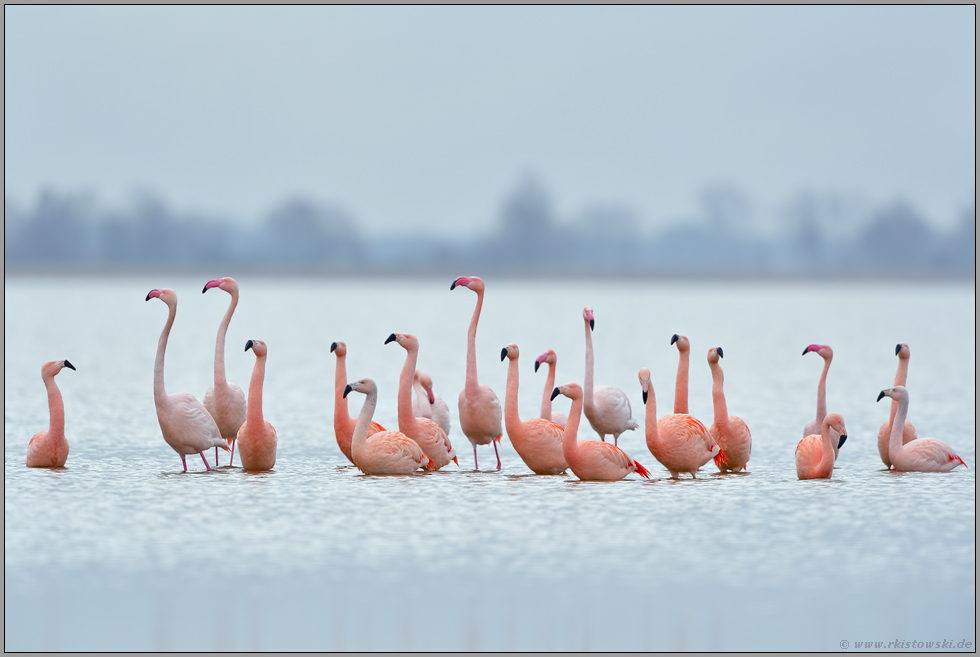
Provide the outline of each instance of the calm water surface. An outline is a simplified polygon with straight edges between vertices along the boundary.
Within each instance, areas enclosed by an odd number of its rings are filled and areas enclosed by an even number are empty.
[[[262,338],[270,348],[263,409],[280,436],[275,472],[252,475],[227,466],[207,474],[198,457],[188,458],[188,474],[160,434],[152,398],[152,363],[167,307],[144,296],[152,287],[173,287],[181,299],[165,362],[167,390],[202,396],[211,382],[215,332],[229,296],[200,292],[205,278],[8,278],[5,283],[5,650],[247,649],[298,650],[488,649],[561,650],[840,650],[841,641],[975,640],[976,292],[973,284],[814,284],[490,281],[477,341],[479,375],[503,400],[507,365],[499,361],[500,348],[513,341],[521,347],[521,417],[537,414],[546,372],[533,373],[533,359],[549,347],[558,351],[558,383],[582,382],[584,363],[583,305],[595,307],[596,382],[624,388],[643,426],[637,370],[651,367],[660,412],[670,412],[677,353],[668,340],[677,331],[692,341],[691,413],[710,423],[712,411],[706,350],[721,345],[729,411],[744,418],[754,435],[750,474],[722,476],[705,467],[698,479],[673,482],[646,449],[642,431],[624,434],[619,444],[654,473],[652,479],[583,484],[572,476],[534,477],[504,437],[498,473],[490,447],[480,448],[481,472],[473,471],[472,450],[457,426],[456,398],[464,382],[465,334],[476,296],[441,279],[359,281],[241,276],[242,299],[227,336],[228,379],[246,388],[254,359],[243,343]],[[377,421],[396,428],[395,394],[405,351],[383,341],[390,332],[415,333],[421,341],[420,362],[449,404],[461,467],[408,478],[363,477],[343,459],[333,436],[333,340],[347,341],[349,378],[373,377],[380,387]],[[970,465],[945,475],[885,472],[874,441],[889,408],[874,398],[894,381],[896,342],[910,344],[910,417],[921,435],[948,441]],[[831,481],[797,482],[792,452],[813,412],[822,359],[800,353],[811,342],[831,344],[836,354],[828,382],[828,410],[843,413],[850,434]],[[27,441],[47,424],[47,403],[39,372],[42,362],[64,357],[77,366],[56,378],[65,398],[70,457],[64,470],[24,468]],[[364,397],[351,395],[354,414]],[[587,423],[579,438],[595,437]]]

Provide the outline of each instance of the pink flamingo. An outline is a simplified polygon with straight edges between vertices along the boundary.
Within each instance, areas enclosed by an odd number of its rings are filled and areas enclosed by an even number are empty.
[[[679,354],[678,368],[676,378],[673,414],[689,414],[688,405],[689,377],[690,345],[688,338],[684,336],[673,333],[670,345],[676,344]]]
[[[645,433],[647,446],[658,461],[667,468],[673,479],[678,479],[680,473],[689,473],[696,479],[696,471],[707,462],[721,454],[721,449],[710,435],[708,429],[697,419],[687,413],[676,413],[664,416],[658,420],[657,415],[655,393],[651,383],[650,370],[644,367],[640,369],[638,375],[645,407]]]
[[[583,409],[583,389],[577,384],[572,383],[554,388],[552,399],[561,394],[571,399],[571,407],[563,438],[563,453],[569,468],[580,480],[618,481],[635,471],[646,479],[651,475],[648,470],[638,462],[633,460],[619,447],[600,441],[593,440],[577,441],[577,433]]]
[[[350,417],[346,397],[344,393],[347,383],[346,362],[347,348],[345,342],[337,341],[331,344],[330,351],[336,355],[335,385],[334,422],[335,435],[338,446],[346,458],[352,463],[351,442],[357,419]],[[368,429],[368,436],[387,430],[377,422],[371,422]]]
[[[344,392],[345,398],[352,390],[366,395],[366,399],[359,415],[352,439],[351,448],[355,466],[367,475],[409,475],[424,467],[432,467],[431,461],[416,442],[401,432],[393,431],[381,431],[368,436],[368,432],[377,403],[377,386],[373,380],[366,378],[347,385]]]
[[[214,382],[205,393],[203,404],[217,424],[223,438],[231,442],[231,452],[229,467],[233,464],[236,437],[239,429],[246,419],[246,400],[245,395],[239,386],[229,383],[226,378],[224,356],[226,335],[231,319],[239,301],[239,288],[237,282],[231,277],[209,280],[202,290],[202,294],[213,288],[218,288],[230,294],[231,301],[218,329],[216,341],[214,365]],[[215,448],[216,468],[218,465],[218,448]]]
[[[248,340],[245,346],[245,351],[252,349],[256,359],[249,386],[247,418],[237,433],[237,439],[240,443],[239,453],[243,469],[249,471],[271,470],[276,462],[277,436],[274,427],[264,419],[262,409],[262,397],[267,355],[267,344],[258,340]]]
[[[745,422],[737,416],[728,415],[726,402],[723,388],[724,378],[719,359],[723,357],[723,351],[720,346],[709,350],[707,357],[713,380],[712,393],[714,409],[714,422],[709,429],[711,436],[719,445],[722,451],[715,459],[715,463],[721,472],[736,472],[746,469],[751,452],[751,434]]]
[[[899,404],[892,399],[889,419],[881,425],[878,434],[878,450],[882,461],[887,468],[891,468],[891,462],[889,454],[890,435]],[[900,343],[896,345],[895,354],[900,358],[894,382],[895,386],[906,386],[910,351],[908,344]],[[912,423],[906,420],[904,426],[902,441],[906,444],[917,438],[917,433]]]
[[[413,402],[413,412],[416,417],[424,417],[432,420],[441,427],[448,437],[451,429],[451,421],[448,406],[441,396],[434,394],[431,376],[422,370],[417,369],[413,379],[413,388],[415,395]]]
[[[836,440],[836,436],[846,437],[846,430],[842,416],[837,413],[826,414],[822,422],[820,435],[813,434],[805,437],[798,443],[795,453],[795,458],[797,474],[800,480],[811,479],[831,479],[835,458],[833,450],[833,444]]]
[[[212,470],[203,452],[214,446],[230,451],[228,441],[222,438],[216,423],[202,403],[189,393],[166,394],[164,382],[164,358],[169,335],[176,316],[177,296],[171,288],[161,289],[153,289],[147,294],[146,299],[158,298],[168,306],[169,312],[167,321],[159,339],[154,368],[154,398],[158,419],[164,439],[180,455],[186,473],[186,454],[199,453],[208,471]]]
[[[549,365],[542,401],[540,418],[551,420],[563,428],[567,422],[567,417],[564,413],[552,411],[552,405],[551,394],[554,387],[557,357],[554,350],[549,349],[535,360],[534,371],[537,372],[540,365],[546,363]]]
[[[480,384],[478,380],[475,347],[476,333],[484,299],[485,285],[480,277],[460,276],[455,279],[450,288],[467,287],[477,294],[477,301],[468,331],[465,387],[460,393],[458,403],[459,417],[461,429],[473,446],[475,469],[479,470],[476,446],[481,445],[493,444],[497,461],[497,471],[502,467],[497,446],[503,434],[501,409],[498,397],[489,386]]]
[[[518,367],[519,349],[514,343],[501,349],[501,360],[509,359],[504,411],[507,434],[516,450],[524,462],[535,474],[544,475],[562,474],[567,468],[563,447],[563,428],[556,423],[544,418],[533,418],[522,422],[519,416],[518,401],[519,376]]]
[[[69,446],[64,433],[65,414],[62,396],[54,378],[63,368],[77,369],[67,360],[45,362],[41,367],[41,376],[48,394],[49,416],[49,430],[39,432],[32,437],[28,446],[26,460],[26,467],[62,467],[66,462],[69,452]]]
[[[897,402],[898,406],[889,441],[889,458],[894,469],[900,471],[935,472],[948,472],[960,465],[967,466],[950,446],[941,441],[928,438],[918,438],[903,445],[903,428],[907,416],[909,397],[907,389],[903,386],[896,386],[881,391],[877,400],[888,397]]]
[[[399,380],[398,399],[397,403],[399,431],[415,441],[433,463],[433,469],[442,468],[451,461],[458,463],[455,452],[444,430],[431,419],[415,416],[412,406],[412,383],[416,369],[419,349],[419,342],[414,335],[392,333],[384,343],[396,342],[406,350],[406,360]]]
[[[816,416],[806,424],[803,433],[804,437],[811,435],[817,435],[822,429],[823,420],[827,413],[826,396],[826,379],[833,357],[833,349],[828,345],[811,344],[805,348],[802,355],[809,353],[816,353],[824,359],[824,367],[818,384]],[[844,441],[831,427],[831,439],[835,460]]]
[[[618,436],[626,430],[634,430],[640,425],[632,416],[630,403],[628,397],[621,389],[609,385],[593,386],[594,361],[591,333],[594,329],[594,313],[592,307],[584,307],[583,316],[585,323],[586,347],[586,365],[584,385],[584,413],[592,427],[604,443],[606,434],[613,434],[614,444],[618,446]]]

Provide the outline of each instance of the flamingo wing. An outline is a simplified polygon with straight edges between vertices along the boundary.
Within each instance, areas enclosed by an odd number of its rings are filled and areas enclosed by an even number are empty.
[[[205,406],[189,393],[178,393],[168,396],[169,403],[166,415],[166,424],[172,440],[196,453],[212,447],[219,447],[228,451],[229,447],[226,440],[222,438],[217,425]]]
[[[955,452],[951,447],[942,441],[926,438],[918,438],[903,447],[903,460],[907,469],[929,471],[952,469],[961,464],[965,466],[965,462]]]
[[[600,427],[608,429],[605,433],[619,433],[636,426],[631,427],[630,422],[632,418],[631,406],[627,394],[620,389],[612,386],[598,386],[593,388],[593,396],[595,411]]]

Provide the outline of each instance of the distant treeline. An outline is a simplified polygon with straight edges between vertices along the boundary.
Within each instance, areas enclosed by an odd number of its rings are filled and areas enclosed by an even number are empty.
[[[145,195],[126,210],[101,210],[91,196],[44,191],[31,208],[22,208],[5,198],[5,271],[53,269],[103,271],[169,267],[192,269],[248,269],[254,271],[343,273],[348,271],[437,273],[465,271],[532,274],[778,275],[932,275],[973,277],[975,273],[975,206],[966,207],[951,230],[939,231],[908,204],[898,201],[880,208],[862,208],[838,196],[802,194],[784,206],[775,224],[765,228],[754,221],[748,199],[735,190],[717,187],[703,192],[700,212],[658,232],[642,231],[640,220],[630,210],[615,206],[593,208],[572,219],[557,218],[547,192],[531,178],[522,182],[502,205],[497,223],[490,232],[466,239],[451,239],[419,230],[382,238],[366,237],[348,212],[297,198],[272,209],[260,222],[251,224],[220,217],[175,212],[160,199]]]

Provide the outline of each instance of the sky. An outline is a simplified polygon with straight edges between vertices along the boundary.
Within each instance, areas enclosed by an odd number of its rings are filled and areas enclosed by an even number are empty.
[[[713,185],[741,190],[752,201],[755,214],[770,216],[800,192],[847,194],[881,205],[902,198],[938,225],[952,225],[974,197],[976,141],[975,7],[971,6],[759,7],[4,7],[5,20],[5,197],[21,204],[31,204],[42,189],[94,193],[104,204],[123,204],[142,191],[160,195],[175,208],[249,221],[294,195],[345,208],[368,234],[431,232],[460,237],[487,230],[496,221],[507,195],[531,176],[549,192],[557,214],[569,218],[598,206],[628,207],[649,228],[694,217],[704,189]]]

